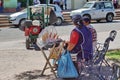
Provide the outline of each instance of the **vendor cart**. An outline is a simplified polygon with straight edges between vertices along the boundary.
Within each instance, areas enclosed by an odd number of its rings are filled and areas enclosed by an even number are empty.
[[[35,39],[36,43],[40,49],[40,51],[41,51],[43,55],[46,60],[46,62],[43,69],[41,73],[41,77],[44,74],[45,70],[49,69],[47,68],[51,69],[51,70],[55,77],[57,77],[56,73],[55,72],[56,66],[57,68],[56,63],[61,53],[62,49],[62,43],[63,41],[59,38],[56,30],[55,27],[48,27],[48,21],[51,24],[53,24],[57,19],[53,10],[52,9],[53,7],[48,5],[48,1],[46,1],[47,3],[47,5],[43,4],[36,5],[32,6],[29,6],[29,0],[27,0],[27,7],[28,17],[26,21],[27,24],[25,25],[28,29],[31,24],[31,22],[29,25],[29,21],[33,21],[32,22],[36,20],[38,22],[34,22],[35,26],[36,24],[40,24],[37,26],[41,27],[40,33],[39,33]],[[54,63],[52,63],[51,64],[50,59],[53,59]],[[49,52],[50,53],[46,53],[45,50],[48,50]],[[31,37],[28,38],[31,39]],[[49,56],[46,55],[49,54]],[[27,43],[29,42],[25,42]],[[27,45],[29,44],[25,44]],[[53,19],[55,20],[52,20]]]

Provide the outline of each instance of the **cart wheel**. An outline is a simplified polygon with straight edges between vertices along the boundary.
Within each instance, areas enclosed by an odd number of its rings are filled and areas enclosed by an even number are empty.
[[[26,41],[26,49],[30,49],[30,45],[29,38],[27,38]]]

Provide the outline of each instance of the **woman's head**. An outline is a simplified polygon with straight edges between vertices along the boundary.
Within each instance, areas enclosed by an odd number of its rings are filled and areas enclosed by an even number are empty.
[[[83,25],[82,18],[81,16],[77,14],[78,15],[73,15],[72,18],[72,22],[76,25],[82,26]]]

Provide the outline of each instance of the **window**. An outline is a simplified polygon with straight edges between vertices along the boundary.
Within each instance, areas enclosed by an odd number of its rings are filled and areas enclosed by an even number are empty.
[[[104,9],[104,3],[102,2],[100,3],[96,3],[93,7],[93,8],[100,9]]]
[[[98,9],[100,9],[101,8],[99,3],[95,3],[93,7],[93,8]]]
[[[104,2],[101,2],[100,5],[101,9],[104,9],[105,5],[104,7]]]
[[[89,8],[94,4],[92,3],[87,3],[82,7],[85,8]]]
[[[113,7],[112,3],[108,2],[106,2],[104,4],[106,9],[107,8],[113,8]]]

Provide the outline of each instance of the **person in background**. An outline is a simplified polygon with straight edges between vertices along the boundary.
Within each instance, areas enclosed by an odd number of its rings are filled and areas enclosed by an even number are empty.
[[[67,0],[64,0],[65,11],[67,8]]]
[[[90,19],[87,17],[83,17],[83,24],[90,30],[92,34],[92,38],[93,48],[93,52],[97,51],[96,50],[97,42],[97,33],[95,29],[90,23]]]
[[[60,0],[60,6],[63,11],[64,0]]]
[[[50,4],[53,4],[53,0],[50,0]]]
[[[72,17],[72,21],[75,27],[72,31],[70,36],[70,40],[68,41],[66,41],[66,43],[65,48],[67,45],[67,50],[70,51],[73,62],[79,74],[78,62],[80,61],[84,61],[82,62],[92,59],[93,54],[93,50],[92,47],[93,49],[92,44],[92,35],[89,29],[83,25],[82,17],[79,15],[73,15]]]
[[[3,11],[3,4],[2,0],[0,0],[0,13],[4,12]]]
[[[21,9],[21,2],[18,2],[17,5],[16,11],[20,11]]]
[[[40,4],[42,3],[38,0],[33,0],[33,5]]]
[[[60,0],[53,0],[53,4],[58,4],[56,5],[60,6]]]
[[[118,6],[118,0],[112,0],[113,2],[114,7],[117,8]]]
[[[40,0],[40,4],[44,4],[44,0]]]

